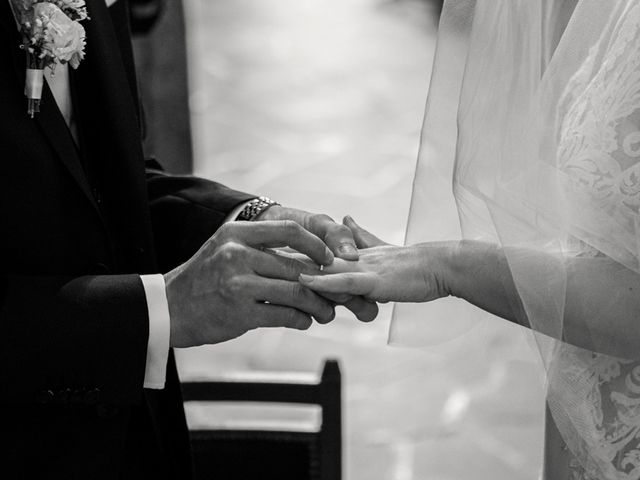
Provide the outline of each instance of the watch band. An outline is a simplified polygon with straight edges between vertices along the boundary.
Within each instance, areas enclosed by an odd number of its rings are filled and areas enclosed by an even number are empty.
[[[250,201],[241,211],[236,218],[237,221],[251,221],[255,220],[258,216],[269,208],[275,205],[281,205],[270,198],[262,196]]]

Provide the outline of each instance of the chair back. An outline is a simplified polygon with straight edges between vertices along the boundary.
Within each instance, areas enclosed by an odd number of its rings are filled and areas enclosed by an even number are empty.
[[[314,405],[320,406],[322,419],[318,431],[289,431],[285,429],[211,428],[190,431],[194,459],[195,479],[203,480],[342,480],[342,439],[341,376],[338,361],[329,359],[325,364],[319,383],[222,381],[186,382],[182,384],[184,402],[247,402]]]

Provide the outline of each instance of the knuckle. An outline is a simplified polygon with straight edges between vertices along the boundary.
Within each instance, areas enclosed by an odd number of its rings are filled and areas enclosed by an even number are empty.
[[[301,285],[297,283],[292,283],[290,287],[290,291],[289,293],[292,299],[296,300],[297,299],[308,297],[311,292],[309,291]]]
[[[234,275],[227,279],[222,286],[225,296],[231,298],[238,298],[243,292],[245,288],[244,282],[242,276]]]
[[[218,228],[216,235],[217,236],[225,238],[230,236],[237,230],[237,226],[235,222],[227,222]]]
[[[284,266],[284,274],[285,278],[293,280],[297,278],[301,270],[298,265],[296,261],[292,259],[289,259],[284,262],[283,268]]]
[[[302,229],[302,228],[299,224],[292,220],[285,220],[283,223],[283,227],[286,232],[291,235],[296,235],[300,233]]]
[[[283,274],[284,278],[293,280],[296,277],[295,268],[292,261],[290,260],[289,260],[283,263]]]
[[[238,260],[244,256],[246,250],[244,246],[236,242],[230,241],[221,245],[219,249],[219,255],[224,262],[230,263],[234,263]]]
[[[336,224],[334,228],[334,233],[342,237],[346,237],[350,238],[352,237],[352,233],[350,229],[344,225]]]
[[[310,217],[309,222],[312,227],[313,228],[317,228],[323,225],[335,223],[333,219],[329,216],[325,214],[314,214]]]

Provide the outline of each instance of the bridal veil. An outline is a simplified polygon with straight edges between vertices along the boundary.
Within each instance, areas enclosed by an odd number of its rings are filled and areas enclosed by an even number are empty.
[[[546,370],[547,404],[564,440],[588,478],[605,480],[640,479],[640,349],[634,358],[617,335],[604,334],[611,326],[606,315],[587,319],[581,325],[583,342],[578,346],[565,342],[565,311],[574,299],[568,286],[573,271],[567,266],[577,259],[601,258],[615,267],[640,274],[640,1],[630,0],[450,0],[443,9],[412,200],[406,243],[452,238],[479,239],[501,244]],[[397,305],[391,331],[391,343],[422,345],[462,337],[486,315],[461,301],[448,299],[446,319],[438,302],[421,306]],[[460,225],[443,224],[442,218],[457,216]],[[604,297],[615,303],[617,291],[608,291]],[[631,313],[640,324],[640,311]],[[533,255],[537,268],[531,268]]]

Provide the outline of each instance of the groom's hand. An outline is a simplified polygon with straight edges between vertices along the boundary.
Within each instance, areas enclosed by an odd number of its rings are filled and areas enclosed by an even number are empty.
[[[305,229],[320,238],[326,244],[336,257],[346,260],[357,260],[359,256],[355,241],[352,232],[347,226],[336,223],[330,216],[323,214],[316,214],[292,208],[275,205],[262,213],[256,220],[291,220],[299,224]]]
[[[290,220],[294,221],[324,241],[336,257],[352,261],[358,260],[359,256],[355,238],[349,225],[343,225],[336,223],[330,216],[323,214],[316,214],[297,209],[276,205],[269,208],[257,218],[258,221],[267,220]],[[325,297],[333,303],[344,306],[357,316],[359,320],[366,322],[374,320],[378,313],[378,307],[376,303],[367,300],[362,297],[345,294],[326,294]]]
[[[256,220],[292,220],[324,241],[335,256],[344,260],[358,260],[359,256],[356,240],[349,225],[341,225],[337,223],[328,215],[307,212],[293,208],[289,208],[278,205],[274,205],[259,216]],[[335,304],[345,306],[360,320],[364,322],[370,322],[378,316],[378,306],[375,302],[371,302],[360,296],[341,294],[327,294],[323,296]]]
[[[297,329],[309,328],[313,318],[322,323],[330,322],[336,316],[332,303],[308,289],[299,285],[297,280],[300,273],[317,273],[319,267],[269,252],[263,249],[288,246],[306,255],[319,265],[330,265],[335,257],[319,238],[292,221],[265,221],[261,222],[230,222],[221,227],[190,260],[165,275],[166,287],[171,323],[171,346],[184,347],[222,342],[239,336],[257,327],[287,327]]]

